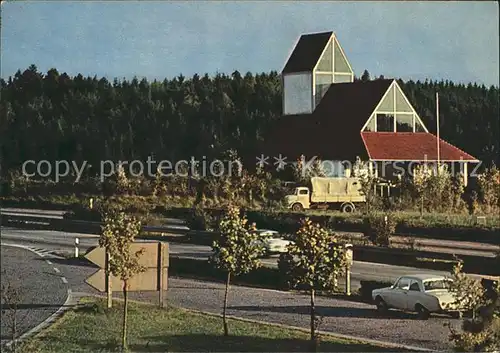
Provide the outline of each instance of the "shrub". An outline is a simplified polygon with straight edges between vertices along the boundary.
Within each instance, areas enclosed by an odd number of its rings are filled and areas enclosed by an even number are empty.
[[[6,179],[2,186],[2,195],[12,195],[23,194],[27,192],[30,181],[27,176],[23,175],[20,171],[16,170],[14,171],[10,171],[7,175]]]
[[[455,350],[461,352],[498,352],[500,348],[500,284],[498,281],[490,283],[486,286],[473,279],[467,277],[462,271],[462,264],[460,261],[454,268],[452,272],[452,276],[453,281],[450,289],[457,299],[456,303],[466,310],[471,311],[473,318],[462,321],[462,331],[456,330],[449,325],[451,333],[450,338]]]
[[[217,228],[217,224],[218,218],[208,210],[198,206],[194,208],[194,211],[189,223],[189,227],[192,229],[208,231],[213,231]]]
[[[143,176],[137,176],[139,177],[130,178],[129,183],[129,192],[134,195],[141,196],[148,196],[152,194],[151,185],[150,181]]]
[[[390,236],[395,232],[396,226],[396,222],[391,214],[387,214],[383,216],[371,216],[365,218],[365,226],[364,235],[375,245],[388,247],[390,244]]]
[[[478,193],[474,190],[472,190],[467,200],[468,201],[467,204],[470,216],[471,215],[475,215],[477,212],[479,207],[478,198]]]
[[[420,212],[423,216],[425,202],[426,188],[427,182],[431,176],[431,172],[426,165],[417,165],[413,171],[413,178],[412,180],[414,193],[415,197],[420,200]]]
[[[494,164],[493,167],[485,170],[477,179],[481,195],[481,199],[484,203],[486,207],[489,212],[496,210],[500,207],[500,171]]]
[[[379,181],[374,174],[370,173],[369,162],[363,162],[358,156],[353,167],[353,175],[359,178],[362,192],[366,198],[366,204],[365,206],[367,213],[372,213],[371,212],[380,208],[381,204],[376,192],[376,186]]]

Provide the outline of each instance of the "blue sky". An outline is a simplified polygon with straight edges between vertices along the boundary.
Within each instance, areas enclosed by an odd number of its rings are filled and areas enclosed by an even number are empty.
[[[161,1],[112,1],[108,2],[88,1],[8,1],[2,7],[2,37],[1,76],[5,78],[34,64],[43,72],[53,67],[62,72],[112,78],[130,78],[134,76],[161,79],[174,76],[222,72],[230,74],[233,70],[256,72],[281,71],[299,34],[331,30],[335,32],[356,74],[360,75],[365,68],[375,75],[408,79],[448,79],[458,82],[474,82],[487,85],[499,85],[499,5],[494,1],[458,2],[330,2],[204,1],[177,2]]]

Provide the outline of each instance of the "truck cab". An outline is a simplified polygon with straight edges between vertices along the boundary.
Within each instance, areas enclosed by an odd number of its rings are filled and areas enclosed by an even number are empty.
[[[288,208],[290,208],[294,211],[300,211],[304,209],[310,209],[310,191],[308,187],[296,187],[292,194],[285,196],[285,198]]]

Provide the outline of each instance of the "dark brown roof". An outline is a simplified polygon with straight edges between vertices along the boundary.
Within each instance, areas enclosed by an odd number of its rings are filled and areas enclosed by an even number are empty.
[[[289,159],[296,159],[303,155],[308,159],[314,156],[324,160],[355,160],[356,156],[363,158],[368,157],[365,147],[360,135],[361,129],[388,89],[393,80],[385,79],[365,82],[344,83],[332,84],[318,106],[312,114],[282,116],[273,127],[271,133],[266,137],[266,141],[262,147],[262,152],[271,157],[277,157],[280,153]]]
[[[314,67],[317,63],[324,49],[333,33],[331,32],[314,33],[312,34],[302,35],[299,40],[287,62],[282,72],[283,73],[290,73],[297,72],[312,71]]]
[[[406,161],[437,161],[437,138],[434,134],[423,132],[415,133],[363,132],[361,135],[371,160]],[[445,141],[440,138],[440,161],[461,161],[478,162],[477,159]]]

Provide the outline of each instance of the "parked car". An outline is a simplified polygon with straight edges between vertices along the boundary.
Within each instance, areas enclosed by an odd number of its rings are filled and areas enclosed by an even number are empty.
[[[459,311],[455,303],[455,298],[449,290],[449,286],[451,279],[445,276],[429,274],[418,274],[399,277],[391,287],[372,290],[372,297],[377,307],[378,311],[384,313],[390,308],[413,312],[417,312],[419,318],[424,319],[428,319],[431,313],[451,313]]]
[[[287,246],[293,242],[284,238],[278,231],[263,229],[258,229],[259,234],[264,237],[263,244],[267,255],[283,253],[287,251]]]

